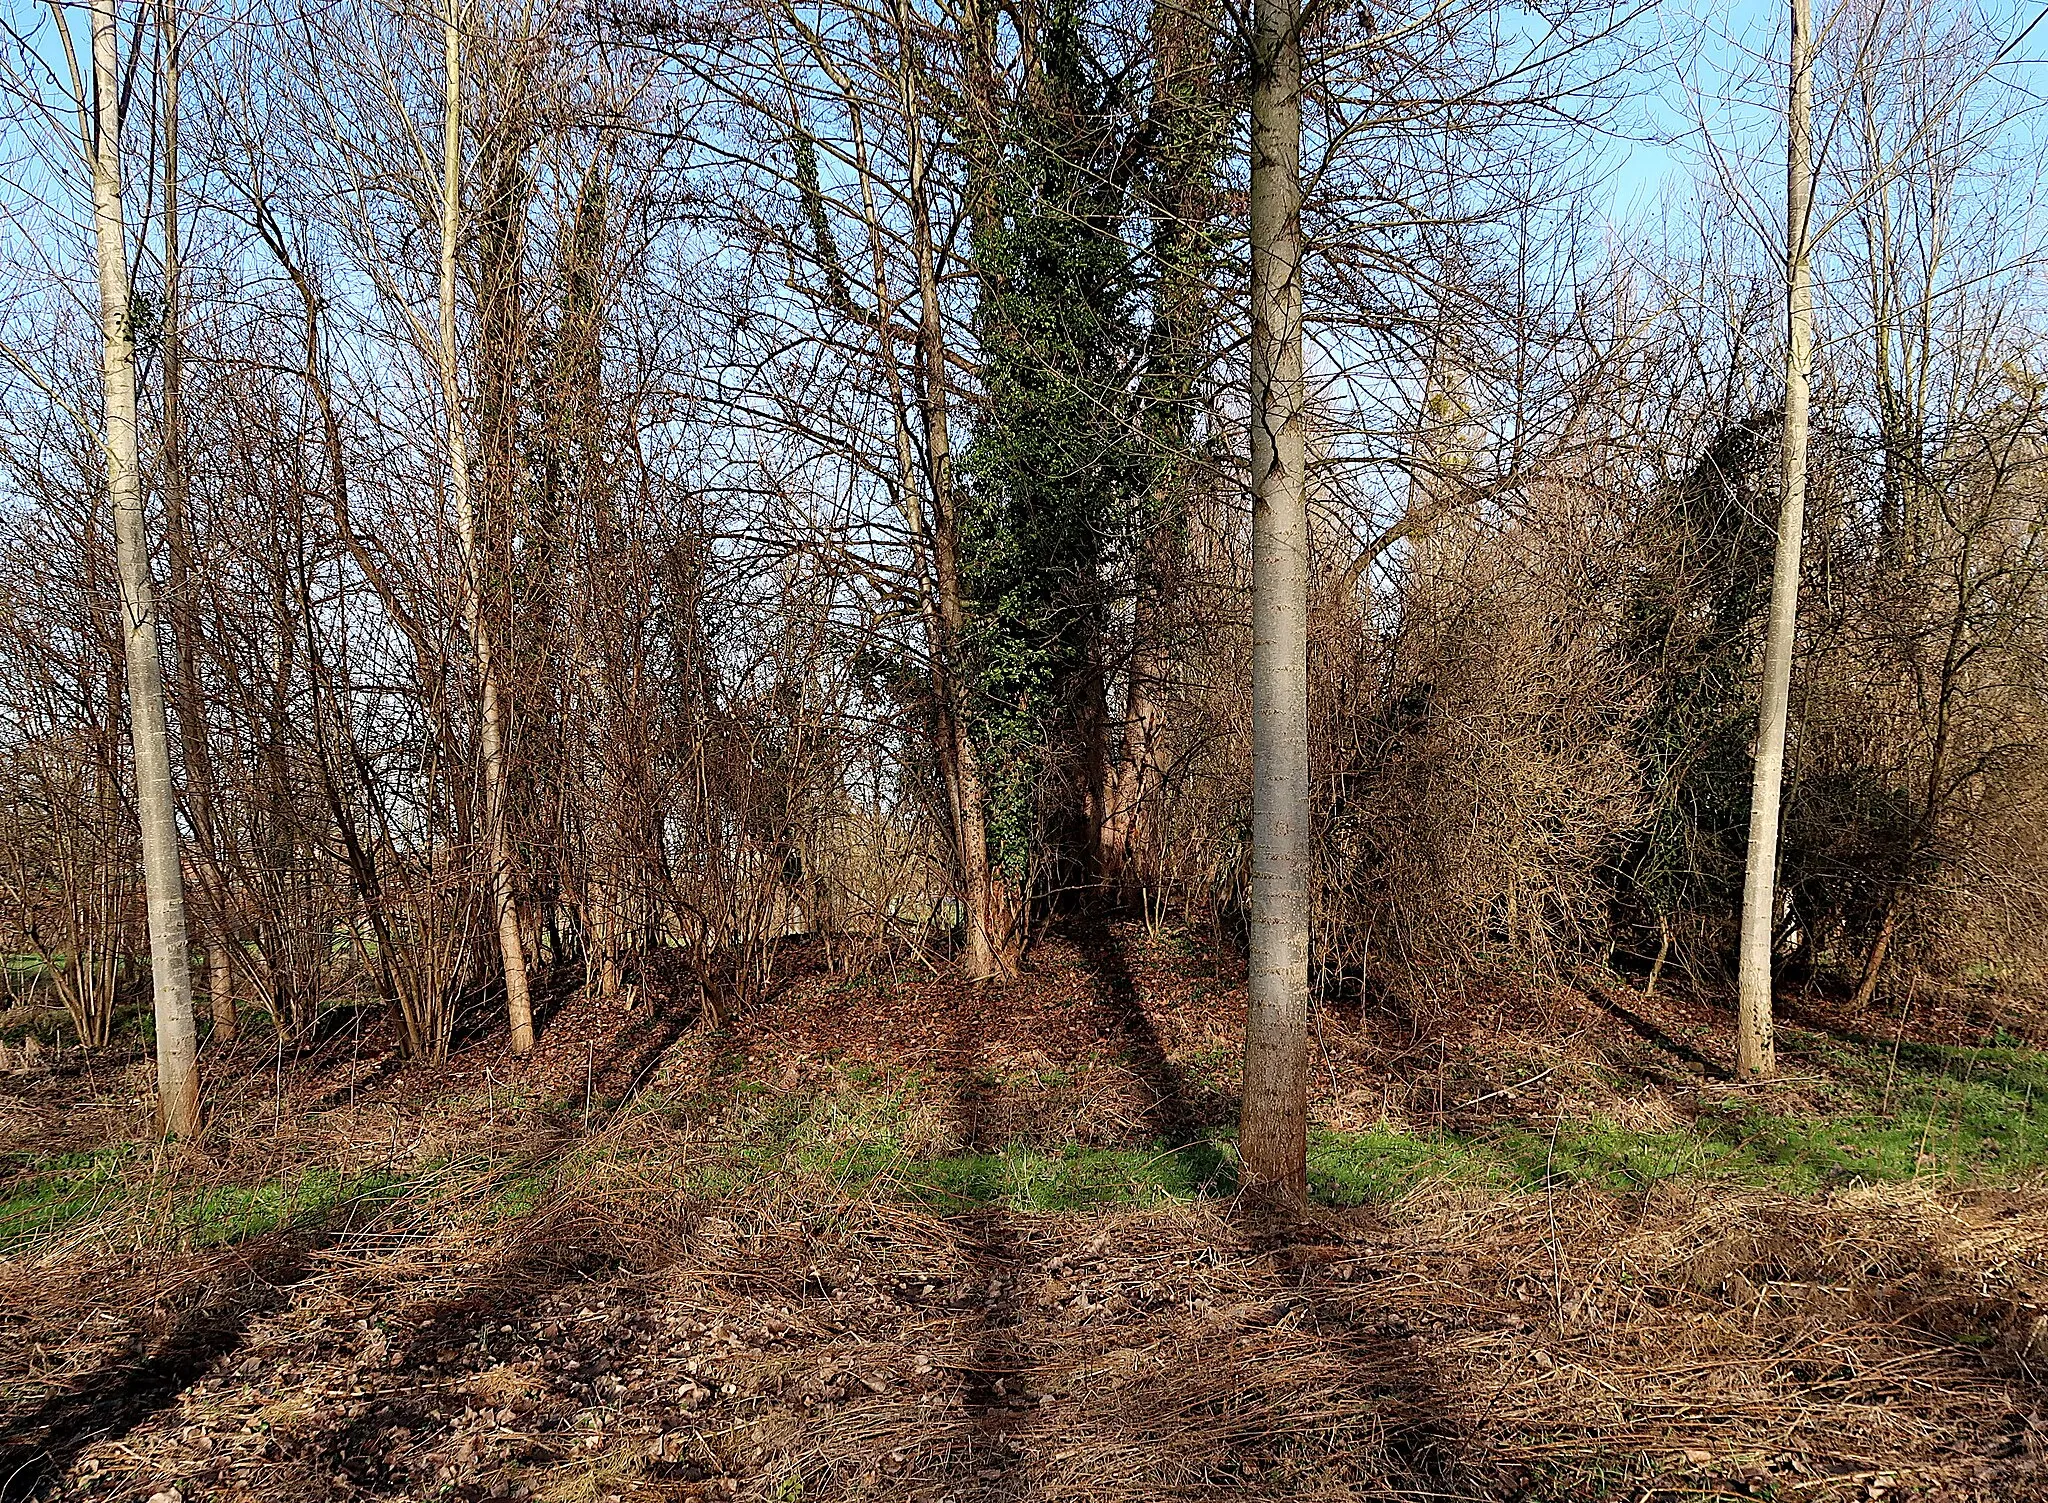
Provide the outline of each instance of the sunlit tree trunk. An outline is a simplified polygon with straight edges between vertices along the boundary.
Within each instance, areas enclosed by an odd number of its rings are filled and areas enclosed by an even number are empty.
[[[152,962],[160,1125],[169,1134],[191,1137],[199,1128],[199,1087],[182,869],[154,598],[137,456],[136,383],[120,158],[120,78],[115,0],[92,0],[93,117],[89,142],[101,317],[108,489],[115,525],[128,695]]]
[[[1240,1149],[1245,1182],[1256,1193],[1298,1205],[1306,1197],[1309,791],[1307,732],[1307,537],[1300,215],[1301,64],[1298,0],[1255,0],[1251,95],[1251,474],[1253,517],[1253,800],[1250,968]]]
[[[925,388],[922,401],[933,499],[932,544],[938,638],[933,647],[942,743],[940,749],[952,810],[964,903],[968,968],[975,979],[1014,975],[1019,962],[1021,904],[988,855],[986,787],[968,722],[957,658],[966,628],[965,602],[959,575],[957,531],[942,350],[938,332],[938,288],[931,243],[922,212],[914,210],[922,301],[920,360]]]
[[[1812,174],[1812,21],[1810,0],[1792,0],[1787,191],[1787,351],[1782,446],[1783,492],[1776,547],[1757,736],[1741,930],[1736,1068],[1739,1079],[1768,1078],[1776,1073],[1772,1012],[1772,952],[1775,927],[1780,811],[1802,551],[1809,426],[1809,380],[1812,358],[1812,296],[1809,245]]]
[[[462,557],[461,604],[480,679],[480,748],[485,799],[485,825],[496,926],[506,988],[512,1051],[523,1054],[532,1048],[534,1037],[523,939],[521,935],[505,813],[506,781],[498,687],[489,625],[482,598],[483,571],[470,488],[468,452],[456,340],[456,267],[461,211],[462,62],[460,0],[450,0],[444,23],[445,85],[439,300],[440,371],[448,413],[447,437],[451,485]]]

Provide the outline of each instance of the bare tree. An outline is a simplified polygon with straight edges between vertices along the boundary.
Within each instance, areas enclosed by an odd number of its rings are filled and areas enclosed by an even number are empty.
[[[1813,169],[1813,45],[1811,0],[1792,0],[1787,121],[1786,320],[1785,392],[1781,442],[1782,483],[1755,751],[1741,931],[1736,1068],[1739,1079],[1767,1078],[1777,1073],[1772,1027],[1772,949],[1776,925],[1779,822],[1804,531],[1813,337],[1813,304],[1810,242]]]
[[[507,776],[501,724],[500,688],[493,653],[493,636],[483,600],[484,565],[479,553],[477,520],[473,504],[457,342],[456,277],[462,218],[462,17],[459,0],[449,0],[443,27],[445,82],[439,297],[439,367],[446,405],[449,479],[460,543],[462,612],[476,661],[480,687],[479,747],[484,799],[483,816],[496,930],[502,963],[513,1053],[530,1051],[534,1038],[524,941],[521,931],[507,818]]]
[[[231,929],[227,922],[228,896],[219,861],[219,831],[211,751],[198,662],[198,627],[194,612],[189,506],[189,474],[185,443],[182,222],[179,150],[180,88],[185,40],[179,17],[179,0],[158,0],[159,27],[162,35],[161,135],[163,323],[161,361],[161,486],[164,499],[168,602],[174,648],[175,700],[193,832],[192,853],[202,889],[202,921],[213,1037],[225,1041],[236,1034]]]
[[[1257,0],[1252,41],[1250,234],[1252,255],[1250,431],[1253,522],[1253,795],[1251,953],[1240,1147],[1246,1181],[1257,1190],[1296,1204],[1306,1199],[1310,828],[1307,680],[1308,591],[1307,450],[1303,348],[1300,14],[1296,0]]]
[[[159,649],[158,626],[138,462],[136,368],[122,176],[120,35],[115,0],[94,0],[92,8],[92,117],[81,123],[91,174],[101,316],[107,487],[115,522],[130,730],[134,754],[152,965],[160,1121],[167,1133],[193,1137],[199,1129],[200,1101],[181,852]],[[59,12],[58,23],[68,52],[71,34]]]

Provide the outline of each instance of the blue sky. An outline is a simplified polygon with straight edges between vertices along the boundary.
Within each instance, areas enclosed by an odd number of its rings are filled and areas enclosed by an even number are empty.
[[[1732,0],[1707,8],[1707,0],[1679,0],[1660,5],[1648,22],[1664,42],[1663,58],[1651,77],[1634,76],[1628,81],[1634,94],[1628,113],[1639,139],[1614,146],[1605,180],[1611,218],[1623,221],[1653,214],[1660,200],[1689,192],[1698,170],[1698,154],[1691,138],[1697,127],[1687,87],[1694,81],[1713,86],[1730,75],[1753,70],[1759,57],[1782,55],[1787,5],[1766,0]],[[1737,119],[1735,110],[1722,110],[1723,126],[1751,130],[1765,123],[1753,111],[1741,112],[1751,118]]]
[[[1603,179],[1609,217],[1619,222],[1653,216],[1661,201],[1687,196],[1706,169],[1698,144],[1695,93],[1726,95],[1742,80],[1761,80],[1780,90],[1784,79],[1789,4],[1782,0],[1666,0],[1646,22],[1666,41],[1666,55],[1652,77],[1633,76],[1626,82],[1633,96],[1628,114],[1637,141],[1615,143],[1605,155]],[[2030,31],[2003,75],[2026,86],[2039,99],[2048,94],[2048,27],[2048,0],[1982,0],[1982,12],[2000,37]],[[1704,112],[1719,138],[1751,144],[1767,140],[1769,158],[1782,163],[1777,120],[1765,112],[1753,87],[1746,100],[1716,99]],[[1850,9],[1839,0],[1813,0],[1818,24]],[[1891,0],[1891,4],[1919,4],[1922,0]],[[1772,102],[1782,108],[1782,92]]]

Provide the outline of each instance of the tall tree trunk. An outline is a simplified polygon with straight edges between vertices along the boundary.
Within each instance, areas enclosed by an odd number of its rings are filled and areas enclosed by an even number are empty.
[[[179,126],[182,44],[176,0],[160,0],[163,47],[163,258],[164,294],[162,454],[169,598],[176,675],[175,688],[197,864],[205,891],[202,917],[213,1037],[224,1041],[235,1037],[237,1022],[233,993],[231,941],[226,921],[228,897],[221,867],[213,773],[198,669],[190,560],[191,542],[187,506],[189,494],[184,440]]]
[[[910,144],[908,194],[920,306],[916,355],[932,511],[931,544],[935,610],[928,624],[937,626],[931,652],[941,728],[939,749],[952,813],[964,904],[969,971],[976,980],[1015,975],[1021,947],[1021,900],[988,855],[986,788],[971,730],[958,654],[966,626],[964,593],[961,587],[942,308],[935,239],[930,219],[926,161],[914,74],[906,61],[900,76],[901,103]],[[913,33],[907,8],[898,0],[897,24],[907,50]]]
[[[1084,868],[1081,879],[1091,888],[1106,888],[1112,880],[1109,840],[1113,764],[1108,693],[1109,668],[1105,660],[1106,632],[1101,610],[1090,610],[1092,622],[1081,675],[1078,725],[1081,759],[1081,813]]]
[[[89,135],[101,315],[108,490],[115,523],[131,738],[133,745],[152,964],[160,1125],[169,1134],[190,1137],[198,1132],[200,1101],[182,868],[154,600],[137,456],[136,385],[120,159],[120,80],[115,0],[92,0],[93,122]]]
[[[1251,952],[1240,1146],[1245,1183],[1257,1193],[1294,1205],[1306,1198],[1309,792],[1307,728],[1307,528],[1300,218],[1301,60],[1298,0],[1255,0],[1251,95],[1251,471],[1253,518],[1253,794]]]
[[[451,487],[462,554],[461,609],[477,663],[480,682],[480,747],[485,800],[485,826],[496,927],[506,987],[512,1052],[527,1053],[535,1042],[523,945],[505,816],[506,782],[497,679],[489,625],[483,599],[483,566],[477,543],[478,530],[471,499],[468,450],[460,389],[456,334],[456,265],[461,213],[461,110],[462,88],[460,0],[450,0],[444,23],[445,87],[439,301],[440,365],[448,416],[447,436]]]
[[[527,225],[532,191],[526,160],[533,128],[532,80],[517,58],[494,46],[493,66],[477,67],[480,54],[472,50],[470,132],[474,145],[465,213],[474,251],[474,314],[468,338],[472,384],[467,403],[474,440],[473,502],[479,529],[479,556],[501,562],[495,575],[478,575],[490,631],[503,762],[499,819],[517,894],[524,954],[532,966],[542,966],[540,913],[553,902],[552,854],[560,854],[556,738],[563,719],[554,695],[562,679],[557,643],[561,527],[557,488],[537,484],[529,462],[538,447],[522,416],[532,370],[532,315],[526,300]]]
[[[1812,21],[1810,0],[1792,0],[1787,190],[1787,350],[1782,444],[1783,492],[1775,556],[1756,746],[1741,933],[1736,1071],[1738,1079],[1770,1078],[1776,1074],[1772,1011],[1772,948],[1775,920],[1781,794],[1801,567],[1809,426],[1809,380],[1812,356],[1812,299],[1809,238],[1812,177]]]
[[[986,787],[970,729],[958,652],[965,632],[965,603],[959,577],[956,509],[952,491],[949,440],[941,351],[936,340],[937,277],[930,270],[930,238],[919,236],[920,281],[925,284],[928,326],[920,343],[926,382],[922,400],[933,500],[932,544],[937,631],[932,653],[941,725],[940,753],[952,809],[964,901],[969,970],[975,980],[1016,974],[1021,938],[1021,903],[988,855]]]

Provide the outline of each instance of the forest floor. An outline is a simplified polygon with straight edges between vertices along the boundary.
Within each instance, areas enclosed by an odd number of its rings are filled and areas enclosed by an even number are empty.
[[[1569,985],[1508,982],[1328,1006],[1317,1025],[1310,1215],[1265,1222],[1233,1197],[1230,1125],[1244,996],[1241,966],[1201,934],[1125,926],[1041,946],[1022,982],[978,988],[915,960],[880,974],[838,975],[799,947],[766,997],[727,1020],[705,1015],[697,989],[649,977],[631,1011],[557,994],[534,1054],[514,1061],[486,1030],[438,1067],[399,1062],[373,1013],[338,1009],[317,1044],[294,1055],[256,1027],[206,1053],[211,1124],[201,1143],[167,1150],[151,1140],[141,1036],[94,1057],[36,1044],[50,1020],[25,1005],[0,1016],[0,1499],[417,1499],[630,1503],[693,1498],[950,1500],[1345,1499],[2048,1499],[2048,1022],[1980,994],[1920,1003],[1866,1035],[1817,1002],[1787,1000],[1780,1082],[1742,1087],[1725,1070],[1731,1021],[1718,1003],[1609,977]]]

